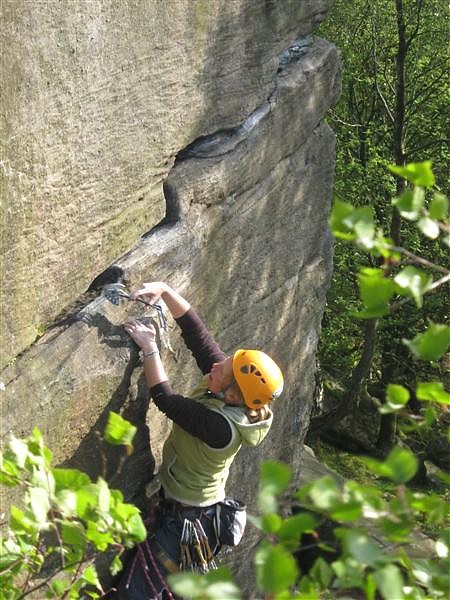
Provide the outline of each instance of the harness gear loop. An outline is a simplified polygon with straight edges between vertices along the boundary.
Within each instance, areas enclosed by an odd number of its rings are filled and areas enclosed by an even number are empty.
[[[183,523],[183,527],[180,542],[180,565],[182,570],[198,571],[201,573],[205,573],[212,569],[216,569],[217,565],[213,558],[213,554],[211,550],[207,536],[201,523],[199,517],[192,520],[185,518]]]

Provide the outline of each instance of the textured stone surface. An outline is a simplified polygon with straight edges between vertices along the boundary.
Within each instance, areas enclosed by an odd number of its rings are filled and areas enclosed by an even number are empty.
[[[10,58],[18,72],[5,62],[8,85],[20,91],[16,108],[8,94],[3,113],[9,128],[4,174],[5,230],[11,232],[2,269],[8,300],[2,322],[2,337],[10,340],[6,357],[22,349],[34,338],[36,328],[77,298],[110,262],[115,262],[125,269],[131,288],[143,280],[165,280],[191,300],[227,352],[239,346],[263,347],[282,365],[286,378],[285,394],[277,405],[273,431],[259,451],[243,451],[232,469],[229,491],[254,505],[260,460],[271,457],[292,463],[297,477],[300,471],[300,453],[312,403],[314,357],[331,269],[331,242],[327,222],[330,206],[334,160],[334,137],[323,117],[339,95],[338,57],[334,46],[309,35],[327,7],[327,1],[259,2],[239,0],[231,2],[157,2],[119,3],[5,3],[3,28],[11,39]],[[158,465],[169,424],[149,402],[138,354],[120,326],[127,317],[144,314],[140,305],[128,303],[116,308],[100,296],[49,329],[3,370],[1,438],[11,432],[21,436],[38,424],[58,461],[85,469],[94,477],[102,473],[128,497],[141,504],[143,487]],[[99,437],[109,410],[117,410],[138,425],[135,451],[118,474],[119,450],[105,448]],[[187,393],[199,376],[172,323],[170,334],[178,362],[166,350],[162,353],[175,389]],[[236,556],[252,547],[252,535]]]
[[[1,4],[2,132],[1,306],[2,340],[1,362],[2,366],[31,343],[54,317],[85,290],[92,279],[161,219],[166,209],[162,185],[179,151],[199,137],[229,127],[235,127],[272,94],[278,63],[278,54],[322,19],[331,0],[286,0],[282,2],[243,0],[224,2],[208,0],[140,0],[133,2],[51,0],[44,2],[5,0]]]

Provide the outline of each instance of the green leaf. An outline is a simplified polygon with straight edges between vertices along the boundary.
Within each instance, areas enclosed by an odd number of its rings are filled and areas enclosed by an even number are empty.
[[[355,208],[350,204],[336,198],[332,211],[330,222],[331,229],[334,235],[339,238],[349,240],[354,240],[363,247],[369,249],[373,247],[375,235],[375,226],[372,206],[366,206]]]
[[[371,541],[364,531],[349,530],[336,530],[336,535],[341,538],[347,552],[361,564],[365,565],[372,566],[382,559],[384,556],[382,550]]]
[[[399,568],[393,564],[389,564],[381,569],[374,572],[373,576],[382,595],[385,600],[400,599],[404,597],[403,590],[403,579]]]
[[[27,558],[18,554],[13,554],[6,552],[1,548],[0,557],[0,571],[4,571],[12,567],[15,563],[22,564]]]
[[[181,572],[177,574],[168,576],[168,582],[172,590],[178,595],[195,599],[204,600],[241,600],[242,596],[239,590],[233,581],[228,568],[220,566],[217,570],[210,571],[203,576],[195,573]]]
[[[274,461],[266,461],[261,464],[260,473],[260,487],[258,497],[258,506],[263,513],[272,513],[277,512],[277,496],[286,490],[292,478],[292,470],[290,466]]]
[[[77,510],[80,518],[85,518],[89,516],[90,512],[98,507],[98,500],[99,490],[97,485],[92,483],[81,488],[76,492],[77,498]]]
[[[63,540],[66,544],[77,546],[84,548],[86,543],[84,526],[80,523],[72,522],[68,521],[64,521],[61,526],[61,536]]]
[[[439,220],[444,220],[447,218],[448,210],[448,200],[446,196],[438,192],[436,192],[433,196],[429,209],[429,214],[431,218]]]
[[[426,236],[431,239],[436,239],[439,235],[440,231],[438,222],[434,220],[429,217],[421,217],[417,223],[417,226],[422,233]]]
[[[84,473],[75,469],[69,469],[55,468],[52,470],[55,481],[55,492],[57,493],[61,490],[66,489],[77,490],[91,483],[90,478]]]
[[[423,271],[411,266],[407,266],[397,274],[394,280],[398,287],[399,293],[412,297],[415,301],[418,307],[422,307],[422,296],[428,289],[432,282],[432,277],[428,275]]]
[[[334,505],[340,500],[340,494],[339,494],[336,481],[330,476],[325,476],[317,480],[313,481],[309,489],[309,494],[315,506],[324,510],[332,510]]]
[[[330,220],[330,225],[332,233],[337,237],[342,237],[345,239],[350,239],[353,237],[351,233],[353,228],[345,221],[355,210],[352,205],[336,198],[332,208]]]
[[[398,483],[404,483],[412,478],[416,473],[418,465],[416,457],[408,450],[398,447],[394,447],[385,462],[381,462],[374,459],[366,458],[361,459],[374,473],[382,477],[388,478]]]
[[[11,460],[1,457],[1,463],[0,484],[10,486],[12,487],[17,486],[20,482],[20,470],[16,464],[15,459]]]
[[[358,277],[361,299],[367,311],[370,311],[370,318],[377,316],[382,316],[389,311],[389,302],[393,295],[395,290],[394,284],[392,280],[384,276],[384,272],[380,269],[364,268],[359,272]]]
[[[392,204],[397,208],[401,215],[403,217],[408,220],[413,221],[418,219],[424,204],[425,194],[423,188],[417,187],[412,190],[405,190],[400,196],[393,199]]]
[[[97,571],[94,565],[89,565],[85,570],[82,575],[82,579],[87,583],[91,585],[94,585],[96,588],[102,590],[101,585],[98,576]]]
[[[333,570],[339,578],[339,582],[336,582],[335,586],[338,585],[345,588],[354,587],[360,587],[362,583],[365,566],[357,560],[356,560],[350,556],[343,560],[334,561],[331,565]]]
[[[397,483],[404,483],[410,480],[416,473],[418,466],[418,461],[414,454],[409,450],[398,447],[394,447],[390,453],[385,463],[391,471],[391,478]]]
[[[139,513],[131,516],[128,522],[128,530],[134,539],[138,543],[142,542],[146,539],[147,535],[147,531],[145,526]]]
[[[241,600],[242,596],[240,591],[236,584],[231,581],[224,581],[218,582],[209,583],[206,591],[208,600]],[[210,574],[208,573],[205,577],[206,577]]]
[[[198,592],[203,591],[204,587],[202,584],[202,577],[195,573],[181,572],[174,575],[168,575],[168,582],[172,591],[181,596],[192,598],[197,598],[201,595]]]
[[[309,576],[319,584],[320,590],[325,590],[329,588],[330,583],[333,576],[333,571],[327,563],[323,558],[319,557],[315,562],[309,572]]]
[[[425,332],[417,335],[411,340],[403,340],[403,343],[409,347],[410,349],[416,356],[425,360],[434,361],[438,360],[447,350],[450,346],[450,326],[443,324],[437,324],[431,323]]]
[[[8,445],[11,452],[15,458],[16,465],[21,469],[23,469],[25,465],[26,460],[28,456],[28,445],[22,440],[12,436],[10,440]]]
[[[10,511],[10,515],[9,526],[16,534],[20,535],[24,533],[37,533],[37,528],[36,523],[29,518],[23,511],[15,506],[11,506]]]
[[[362,503],[356,500],[351,501],[343,502],[338,502],[332,507],[330,515],[331,515],[331,518],[337,521],[353,521],[357,520],[361,517],[362,511]]]
[[[282,523],[278,533],[278,538],[285,543],[291,540],[297,545],[302,534],[313,531],[317,524],[317,520],[311,513],[303,512],[287,518]]]
[[[107,425],[104,434],[104,439],[109,443],[113,445],[119,445],[132,446],[132,441],[137,430],[138,429],[115,412],[110,411],[109,413]]]
[[[55,500],[57,505],[58,511],[67,516],[72,516],[76,515],[77,511],[77,495],[75,491],[64,489],[59,492],[56,496]]]
[[[376,596],[376,583],[371,572],[367,576],[363,586],[366,597],[366,600],[375,600]]]
[[[297,564],[292,554],[288,552],[280,545],[270,546],[260,547],[255,556],[255,561],[257,569],[257,582],[260,590],[274,594],[282,592],[294,584],[299,574]]]
[[[51,590],[52,594],[51,598],[55,597],[58,598],[63,597],[64,591],[65,593],[67,589],[68,591],[69,584],[67,581],[55,579],[52,579],[48,584]]]
[[[115,555],[109,567],[109,572],[110,570],[111,575],[115,576],[116,575],[122,570],[123,566],[122,562],[119,556]]]
[[[418,163],[410,163],[405,166],[389,165],[389,168],[391,172],[405,179],[414,185],[421,186],[428,188],[433,186],[435,184],[435,180],[431,166],[431,160]]]
[[[401,543],[406,542],[409,538],[414,525],[411,521],[398,514],[398,510],[391,509],[392,513],[385,517],[381,517],[378,522],[378,524],[383,535],[386,539],[392,542]]]
[[[261,464],[260,477],[260,482],[262,487],[270,487],[275,494],[281,494],[286,490],[292,479],[292,469],[289,465],[274,461],[265,461]]]
[[[310,580],[309,576],[303,576],[297,584],[296,582],[296,588],[300,594],[293,597],[299,600],[321,600],[322,596],[317,588],[316,584]],[[286,600],[292,600],[292,595],[288,590]]]
[[[450,394],[445,390],[442,382],[431,382],[429,383],[419,383],[416,390],[416,394],[418,399],[422,401],[426,401],[435,402],[446,405],[450,405]]]
[[[29,508],[36,522],[41,526],[47,524],[47,516],[50,509],[50,502],[48,493],[45,489],[33,487],[28,489],[26,493],[26,500]]]
[[[269,513],[262,516],[261,522],[263,531],[268,534],[272,534],[277,532],[280,528],[283,520],[277,513]]]
[[[404,387],[400,385],[394,384],[388,384],[387,389],[387,395],[386,397],[387,401],[394,405],[400,406],[404,406],[408,402],[410,395],[408,390]]]
[[[91,541],[99,551],[104,551],[107,549],[108,545],[113,543],[114,539],[112,533],[109,531],[104,531],[100,530],[97,523],[92,521],[88,521],[87,526],[86,535],[87,539]]]
[[[343,222],[346,223],[352,228],[356,235],[356,242],[365,248],[369,249],[373,246],[375,234],[375,227],[372,207],[366,206],[355,209]]]
[[[100,511],[105,513],[109,512],[110,506],[111,494],[108,486],[106,482],[103,478],[99,477],[97,482],[98,490],[99,490],[98,497],[98,504]]]

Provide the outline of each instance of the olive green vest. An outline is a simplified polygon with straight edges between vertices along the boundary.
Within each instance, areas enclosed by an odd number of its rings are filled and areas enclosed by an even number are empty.
[[[227,405],[219,399],[208,393],[205,381],[189,396],[194,400],[223,415],[229,423],[232,431],[232,439],[225,448],[215,449],[187,432],[181,427],[174,423],[170,434],[164,445],[162,464],[159,473],[163,487],[168,496],[184,504],[195,506],[207,506],[223,500],[225,496],[225,486],[231,465],[242,444],[256,446],[263,440],[269,429],[272,421],[272,415],[264,421],[252,424],[247,419],[245,409]]]

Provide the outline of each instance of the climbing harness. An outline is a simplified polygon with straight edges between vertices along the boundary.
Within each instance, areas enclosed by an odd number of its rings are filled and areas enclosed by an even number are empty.
[[[156,312],[157,322],[161,340],[164,346],[172,355],[175,361],[177,361],[175,351],[171,345],[168,332],[169,328],[167,318],[161,304],[152,304],[139,297],[133,299],[126,291],[125,285],[120,283],[112,283],[104,286],[102,290],[104,296],[112,305],[119,306],[121,300],[137,301],[151,308]]]
[[[178,565],[173,559],[163,548],[154,534],[150,535],[147,540],[137,545],[136,552],[129,569],[125,583],[125,590],[130,589],[135,571],[138,565],[152,595],[152,599],[160,600],[164,597],[170,600],[175,600],[164,577],[165,572],[173,574],[184,570],[188,570],[204,574],[210,570],[218,568],[209,544],[208,538],[200,520],[203,513],[202,511],[198,518],[190,519],[184,517],[180,539],[180,556]],[[147,530],[151,531],[156,522],[155,508],[158,503],[151,503],[149,515],[145,522]],[[178,514],[181,525],[182,511],[193,507],[183,507],[174,502],[169,510]],[[164,511],[170,505],[163,499],[162,510]],[[173,511],[176,506],[180,506],[177,510]]]

